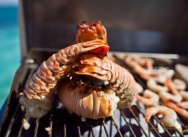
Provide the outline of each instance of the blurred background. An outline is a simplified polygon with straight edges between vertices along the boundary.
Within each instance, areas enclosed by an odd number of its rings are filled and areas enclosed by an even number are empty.
[[[0,107],[1,109],[3,105],[8,96],[11,86],[15,73],[18,68],[20,64],[20,43],[19,36],[18,9],[18,0],[0,0],[0,58],[1,56],[0,63]]]

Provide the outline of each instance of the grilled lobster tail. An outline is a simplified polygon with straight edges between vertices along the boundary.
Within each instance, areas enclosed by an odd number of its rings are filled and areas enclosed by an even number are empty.
[[[125,107],[129,107],[135,104],[135,81],[132,75],[132,74],[122,67],[112,61],[106,57],[98,57],[93,54],[86,54],[81,56],[81,61],[80,59],[81,66],[79,71],[75,72],[77,74],[81,75],[90,76],[107,82],[108,83],[107,85],[111,90],[115,91],[116,95],[120,98],[120,102],[118,103],[118,107],[120,108]]]
[[[117,102],[119,101],[119,98],[116,96],[114,91],[107,89],[102,90],[104,89],[97,90],[92,88],[87,84],[89,83],[80,83],[78,84],[72,80],[71,81],[67,80],[65,81],[67,82],[63,82],[60,86],[58,94],[59,99],[60,99],[65,107],[71,112],[73,112],[80,116],[95,119],[100,118],[104,118],[113,114],[114,110],[116,110],[117,106]]]
[[[33,75],[26,86],[24,91],[21,95],[20,102],[26,109],[26,117],[40,118],[50,111],[54,97],[54,91],[58,90],[58,96],[64,107],[80,116],[94,119],[107,117],[112,115],[118,104],[119,108],[125,107],[129,107],[134,104],[135,100],[135,81],[131,74],[126,70],[120,66],[110,60],[106,57],[107,53],[110,49],[107,43],[107,35],[105,27],[103,26],[101,22],[95,22],[90,25],[83,21],[78,27],[77,36],[76,40],[77,44],[72,45],[63,49],[56,53],[51,56],[50,58],[43,62]],[[72,77],[67,78],[68,75]],[[97,80],[99,82],[94,82]]]

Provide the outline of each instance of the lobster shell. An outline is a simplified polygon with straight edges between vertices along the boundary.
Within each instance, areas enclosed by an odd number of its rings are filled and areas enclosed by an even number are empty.
[[[81,64],[80,67],[79,71],[74,72],[78,75],[82,76],[82,75],[95,78],[101,80],[105,82],[106,80],[108,83],[108,89],[111,90],[115,91],[116,95],[120,98],[120,101],[118,103],[118,108],[122,108],[129,107],[135,104],[136,99],[135,97],[136,89],[135,87],[136,83],[131,73],[124,68],[120,66],[106,57],[99,57],[93,54],[85,54],[81,56],[80,63]]]
[[[60,85],[58,92],[58,96],[60,100],[66,108],[67,109],[71,112],[73,112],[80,116],[88,118],[92,118],[95,119],[100,118],[104,118],[113,114],[114,110],[116,110],[117,106],[117,102],[119,101],[119,98],[114,95],[116,94],[112,91],[108,92],[103,90],[98,90],[98,91],[89,87],[90,86],[86,84],[88,83],[83,83],[80,85],[78,85],[74,82],[70,80],[66,80],[66,82],[62,82]]]

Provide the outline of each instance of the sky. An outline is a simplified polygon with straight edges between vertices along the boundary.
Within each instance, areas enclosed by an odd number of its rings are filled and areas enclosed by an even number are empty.
[[[18,0],[0,0],[0,5],[3,5],[1,6],[6,5],[18,5]]]

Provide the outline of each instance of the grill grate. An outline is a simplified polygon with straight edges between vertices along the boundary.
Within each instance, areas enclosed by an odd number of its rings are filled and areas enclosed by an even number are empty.
[[[148,124],[145,122],[144,117],[145,108],[142,104],[138,103],[134,106],[130,108],[126,108],[121,110],[116,110],[113,116],[103,119],[94,120],[90,119],[86,119],[86,121],[82,121],[80,117],[75,114],[70,114],[67,110],[63,108],[58,110],[56,106],[57,106],[59,102],[57,96],[53,105],[53,110],[47,115],[40,119],[35,119],[31,118],[29,121],[31,126],[28,130],[24,130],[21,121],[25,114],[22,108],[19,103],[19,97],[18,95],[19,91],[23,91],[24,86],[37,68],[37,65],[31,64],[22,65],[19,69],[15,78],[11,91],[10,97],[9,97],[5,112],[1,126],[0,137],[41,137],[39,136],[47,137],[63,137],[76,136],[80,137],[84,136],[93,137],[98,137],[96,136],[103,137],[103,136],[110,137],[114,136],[117,137],[125,137],[132,136],[130,137],[144,136],[148,137],[157,136],[161,137],[164,136],[168,136],[170,137],[174,135],[182,137],[186,135],[186,133],[181,133],[175,130],[171,130],[165,127],[160,123],[160,119],[156,116],[152,117]],[[141,83],[144,88],[146,88],[145,83],[138,76],[134,74],[134,76],[137,82]],[[183,128],[186,121],[180,117],[179,121]],[[48,132],[44,129],[47,128]]]

